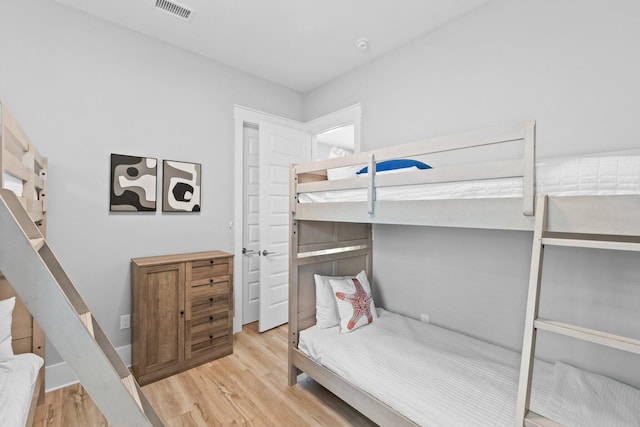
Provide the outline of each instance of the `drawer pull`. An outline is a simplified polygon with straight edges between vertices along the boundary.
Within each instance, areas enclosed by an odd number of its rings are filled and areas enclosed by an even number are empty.
[[[184,313],[184,310],[181,310],[180,313],[181,316],[184,315],[185,311]]]
[[[212,297],[208,299],[210,300],[208,301],[213,302],[214,300],[214,298]]]
[[[214,317],[212,316],[211,315],[209,319],[211,320],[209,321],[212,321],[214,320]]]
[[[214,283],[214,279],[210,279],[210,283]]]
[[[210,264],[214,264],[214,260],[210,260]]]
[[[211,336],[210,334],[209,339],[212,340],[213,338],[212,334]]]

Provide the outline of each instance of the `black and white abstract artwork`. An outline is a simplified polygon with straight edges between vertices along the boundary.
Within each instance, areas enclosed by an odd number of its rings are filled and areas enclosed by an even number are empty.
[[[111,154],[111,172],[110,211],[127,211],[131,212],[148,211],[156,211],[157,173],[157,159],[152,158],[115,154]]]
[[[197,163],[192,163],[164,160],[163,163],[163,199],[162,208],[163,212],[200,212],[201,208],[201,165]]]

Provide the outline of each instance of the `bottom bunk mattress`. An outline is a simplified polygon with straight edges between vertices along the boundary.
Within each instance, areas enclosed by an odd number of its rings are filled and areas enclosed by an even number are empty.
[[[24,354],[19,354],[0,361],[0,425],[3,427],[24,427],[27,422],[30,407],[39,371],[43,364],[43,359],[35,354],[29,353]]]
[[[362,390],[375,397],[417,424],[428,426],[514,426],[520,359],[519,353],[452,331],[379,309],[379,319],[350,333],[340,334],[338,327],[322,329],[315,326],[300,332],[298,348],[311,358]],[[640,390],[603,376],[590,373],[559,362],[553,364],[536,360],[534,367],[531,410],[567,426],[640,426]]]

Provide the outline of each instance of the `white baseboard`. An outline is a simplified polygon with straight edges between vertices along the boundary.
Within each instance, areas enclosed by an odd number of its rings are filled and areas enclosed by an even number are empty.
[[[53,391],[79,382],[72,369],[64,362],[63,362],[45,367],[45,392]],[[131,345],[126,345],[115,349],[124,362],[126,366],[131,367]]]

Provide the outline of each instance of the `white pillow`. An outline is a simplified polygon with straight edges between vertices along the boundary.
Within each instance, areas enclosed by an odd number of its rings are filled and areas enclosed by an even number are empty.
[[[354,276],[341,276],[339,277],[325,276],[314,274],[314,278],[316,287],[316,325],[320,328],[325,329],[339,325],[339,320],[335,298],[329,280],[332,279],[348,279]]]
[[[335,299],[337,305],[340,322],[340,333],[346,333],[373,322],[377,316],[369,282],[364,271],[363,271],[354,278],[338,280],[334,279],[329,280]]]
[[[344,179],[357,177],[356,172],[361,169],[362,166],[354,165],[352,166],[348,166],[337,168],[327,169],[327,179],[329,180]],[[328,157],[329,159],[351,155],[354,153],[334,146],[331,149]]]
[[[5,359],[13,356],[11,329],[12,323],[12,313],[15,306],[15,296],[8,299],[0,301],[0,359]]]

